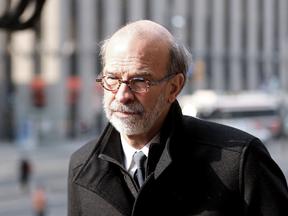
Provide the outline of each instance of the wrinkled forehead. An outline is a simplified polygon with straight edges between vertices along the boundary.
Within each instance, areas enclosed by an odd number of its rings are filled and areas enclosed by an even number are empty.
[[[153,71],[161,71],[166,72],[167,64],[169,60],[169,52],[173,37],[166,29],[159,25],[152,22],[142,21],[144,22],[136,22],[136,24],[131,24],[121,29],[112,36],[109,41],[106,48],[105,57],[105,68],[107,69],[112,67],[116,67],[120,70],[124,70],[128,68],[128,70],[142,68],[146,69],[150,69]]]
[[[136,71],[143,73],[144,72],[149,72],[166,73],[167,64],[169,60],[169,48],[165,44],[161,44],[160,41],[154,40],[147,38],[144,39],[133,36],[126,37],[120,37],[114,38],[110,41],[106,51],[106,63],[103,71],[115,71],[117,70],[123,73],[125,72],[136,73]]]
[[[134,55],[139,57],[143,56],[143,57],[148,55],[151,57],[149,58],[154,58],[159,55],[169,54],[169,46],[168,46],[160,40],[158,40],[154,38],[141,38],[133,36],[127,36],[125,37],[116,37],[112,39],[111,40],[107,46],[106,55],[107,56],[115,54],[122,53],[128,54],[132,56]]]

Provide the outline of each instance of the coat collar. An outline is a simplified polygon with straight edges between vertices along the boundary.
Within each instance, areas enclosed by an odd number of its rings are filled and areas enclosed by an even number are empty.
[[[171,144],[179,139],[177,131],[181,131],[182,119],[182,113],[181,109],[177,100],[175,100],[173,104],[171,106],[168,114],[163,125],[161,132],[161,136],[160,141],[162,145],[163,151],[160,157],[156,167],[155,170],[155,179],[157,179],[169,166],[172,162],[171,147]]]
[[[91,153],[87,159],[80,168],[75,176],[73,180],[75,184],[77,184],[95,193],[104,199],[120,212],[124,215],[130,215],[133,207],[134,197],[128,188],[123,177],[123,172],[120,171],[125,169],[122,165],[123,158],[123,154],[122,147],[120,141],[119,133],[109,124],[108,124],[102,134],[94,148]],[[115,166],[119,166],[121,169],[115,169]]]

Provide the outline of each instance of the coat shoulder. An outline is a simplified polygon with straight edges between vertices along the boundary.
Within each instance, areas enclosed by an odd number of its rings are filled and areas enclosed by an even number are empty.
[[[224,148],[228,149],[233,148],[234,151],[237,150],[236,146],[238,146],[238,150],[241,151],[243,147],[249,145],[253,141],[257,139],[256,137],[248,133],[238,129],[228,126],[209,121],[204,120],[192,117],[184,116],[183,120],[185,131],[185,133],[195,141],[197,141],[203,144],[210,145],[215,147]]]
[[[70,158],[70,168],[74,169],[82,165],[84,162],[93,151],[94,148],[96,147],[98,139],[93,139],[95,140],[92,140],[81,147],[72,154]]]

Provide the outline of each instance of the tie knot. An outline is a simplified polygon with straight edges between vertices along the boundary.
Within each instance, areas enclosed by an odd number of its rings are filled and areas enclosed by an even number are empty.
[[[145,154],[141,151],[138,152],[133,155],[133,158],[138,168],[144,168],[144,166],[146,158]]]

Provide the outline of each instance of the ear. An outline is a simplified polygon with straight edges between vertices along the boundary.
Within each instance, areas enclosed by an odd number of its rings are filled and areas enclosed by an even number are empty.
[[[168,96],[168,103],[172,104],[175,100],[179,93],[184,81],[184,78],[182,74],[178,74],[174,76],[170,81],[168,91],[167,90]]]

